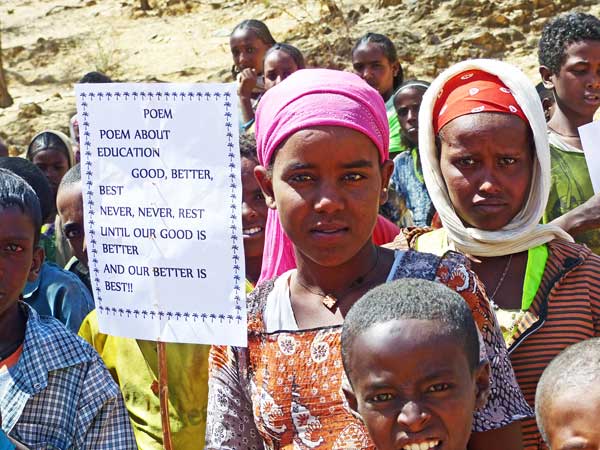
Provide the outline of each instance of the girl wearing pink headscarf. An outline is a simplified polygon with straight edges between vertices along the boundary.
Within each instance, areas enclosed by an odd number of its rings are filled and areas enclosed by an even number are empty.
[[[386,189],[394,165],[388,158],[389,133],[385,106],[379,93],[354,74],[320,69],[299,70],[265,94],[257,111],[256,136],[260,165],[254,169],[270,209],[265,238],[272,246],[271,258],[294,257],[297,267],[259,285],[248,298],[248,348],[213,347],[210,360],[209,399],[207,425],[207,449],[256,449],[268,448],[373,449],[373,444],[363,423],[352,414],[342,392],[343,370],[340,352],[341,323],[349,308],[368,290],[387,281],[407,277],[436,280],[459,292],[471,308],[483,342],[481,359],[489,359],[491,368],[491,389],[487,405],[475,415],[473,429],[475,436],[493,432],[495,441],[480,439],[470,448],[487,449],[513,448],[511,434],[520,430],[513,422],[532,414],[518,387],[487,298],[480,290],[475,275],[464,266],[465,259],[454,252],[441,257],[411,251],[397,252],[376,246],[371,239],[379,207],[387,199]]]

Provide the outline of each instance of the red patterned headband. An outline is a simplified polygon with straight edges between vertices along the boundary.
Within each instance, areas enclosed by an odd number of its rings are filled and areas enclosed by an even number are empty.
[[[450,79],[439,93],[433,112],[433,124],[436,135],[442,127],[452,120],[460,116],[483,112],[498,112],[517,115],[528,124],[526,116],[507,87],[498,77],[481,70],[469,70]]]

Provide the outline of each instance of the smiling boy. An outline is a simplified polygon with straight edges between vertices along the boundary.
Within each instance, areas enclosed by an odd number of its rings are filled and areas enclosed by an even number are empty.
[[[595,113],[600,106],[600,20],[594,16],[582,13],[569,13],[551,20],[544,28],[539,45],[539,70],[545,87],[553,91],[556,102],[552,116],[548,123],[552,167],[551,182],[551,189],[544,217],[545,222],[553,221],[575,237],[577,242],[584,243],[597,254],[600,254],[600,194],[594,196],[589,172],[578,131],[578,127],[592,122]]]
[[[254,175],[254,168],[259,164],[256,152],[256,141],[253,135],[240,135],[240,146],[242,190],[242,214],[243,236],[247,289],[252,290],[259,278],[261,270],[265,236],[265,231],[268,209],[262,192]]]
[[[345,371],[352,387],[344,389],[350,408],[362,417],[378,450],[396,449],[411,450],[466,450],[473,422],[473,412],[485,403],[489,387],[489,363],[480,359],[479,338],[469,307],[459,295],[441,284],[425,280],[406,279],[382,285],[368,292],[352,307],[345,319],[342,334],[342,355]]]
[[[26,304],[19,301],[22,290],[28,280],[33,281],[38,275],[43,259],[43,251],[38,246],[42,219],[39,201],[34,191],[23,179],[4,169],[0,169],[0,409],[2,432],[30,448],[80,449],[135,449],[136,445],[121,395],[116,385],[95,351],[53,318],[40,316]]]

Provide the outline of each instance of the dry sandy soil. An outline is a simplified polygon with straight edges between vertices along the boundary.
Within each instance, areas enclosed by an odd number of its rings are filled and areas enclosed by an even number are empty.
[[[174,82],[229,81],[231,62],[228,45],[228,35],[237,22],[247,18],[257,18],[266,22],[277,40],[295,44],[304,52],[310,65],[347,68],[352,44],[363,32],[374,31],[388,34],[396,43],[407,77],[431,78],[449,64],[470,57],[496,57],[518,64],[537,83],[536,47],[541,28],[548,18],[560,12],[575,9],[600,15],[600,4],[595,0],[307,0],[294,1],[276,0],[149,0],[153,10],[146,12],[139,10],[139,0],[0,0],[0,25],[4,65],[14,105],[0,111],[0,136],[9,144],[11,154],[21,154],[33,134],[49,127],[67,131],[68,119],[74,112],[73,84],[87,71],[100,70],[121,81],[165,81]]]

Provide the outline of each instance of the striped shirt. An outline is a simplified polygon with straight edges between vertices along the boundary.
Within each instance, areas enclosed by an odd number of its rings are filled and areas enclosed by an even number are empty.
[[[2,416],[2,431],[31,449],[138,449],[121,394],[97,353],[88,344],[65,328],[60,322],[50,317],[40,317],[30,306],[20,303],[27,318],[26,332],[21,356],[16,364],[9,369],[10,377],[4,381],[6,390],[0,401],[0,409]]]
[[[565,348],[580,341],[600,336],[600,257],[594,254],[586,247],[561,241],[553,241],[548,244],[549,254],[541,285],[530,308],[517,325],[518,330],[508,343],[511,360],[518,382],[528,403],[533,407],[537,384],[545,367]],[[541,438],[534,419],[523,420],[524,450],[536,450],[547,449]]]
[[[510,358],[517,380],[529,405],[534,406],[536,388],[542,373],[551,360],[567,347],[583,340],[600,336],[600,258],[585,246],[556,240],[547,243],[549,253],[540,285],[530,307],[516,324],[517,330],[507,341]],[[447,247],[447,239],[441,230],[426,234],[430,229],[416,228],[403,231],[403,235],[396,238],[394,244],[396,248],[403,245],[403,240],[413,247],[443,253]],[[524,450],[548,450],[541,437],[534,418],[522,420],[524,443]],[[423,235],[431,237],[424,246],[421,238]]]

